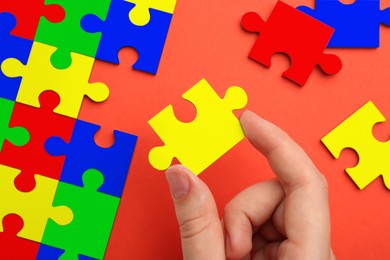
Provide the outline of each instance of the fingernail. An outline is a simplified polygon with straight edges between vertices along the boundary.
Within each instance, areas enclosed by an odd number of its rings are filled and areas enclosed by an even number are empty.
[[[171,171],[167,170],[166,174],[166,178],[168,182],[171,193],[175,199],[180,199],[184,197],[189,193],[190,187],[190,179],[187,173],[183,171]]]

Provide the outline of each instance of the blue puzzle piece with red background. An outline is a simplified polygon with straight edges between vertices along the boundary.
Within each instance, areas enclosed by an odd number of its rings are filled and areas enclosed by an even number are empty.
[[[384,10],[380,10],[380,0],[357,0],[352,4],[344,4],[336,0],[316,0],[316,7],[314,10],[305,6],[300,6],[297,9],[327,24],[335,29],[335,31],[327,47],[354,48],[377,48],[380,44],[380,24],[384,24],[390,27],[390,7]]]
[[[94,136],[100,128],[100,126],[77,119],[70,142],[71,143],[67,143],[59,137],[51,137],[45,142],[45,147],[49,154],[56,156],[61,156],[65,155],[65,162],[62,171],[60,181],[83,187],[82,177],[85,171],[92,168],[100,171],[104,176],[104,183],[97,191],[118,197],[121,197],[132,158],[137,139],[137,137],[133,135],[118,131],[114,131],[115,144],[108,148],[103,148],[97,145],[94,140]]]
[[[105,22],[93,15],[86,15],[81,21],[81,27],[86,31],[92,33],[102,32],[102,34],[96,57],[98,59],[117,64],[119,63],[118,52],[125,47],[133,47],[138,53],[139,58],[132,68],[153,74],[156,74],[171,21],[172,14],[167,13],[152,9],[149,9],[150,15],[150,19],[149,23],[143,26],[138,26],[131,23],[129,16],[130,11],[135,7],[135,4],[127,2],[123,0],[112,0],[111,5]]]
[[[9,34],[16,25],[16,19],[12,14],[4,12],[6,13],[0,13],[0,65],[5,60],[9,58],[15,58],[19,60],[24,64],[26,64],[32,47],[32,41],[15,36]],[[0,69],[0,97],[10,100],[15,101],[19,88],[22,78],[20,77],[12,78],[6,77]]]

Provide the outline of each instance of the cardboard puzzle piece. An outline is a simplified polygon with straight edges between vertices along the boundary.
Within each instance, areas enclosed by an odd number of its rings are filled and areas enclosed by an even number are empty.
[[[54,91],[45,91],[39,96],[40,108],[37,108],[19,103],[15,103],[9,126],[9,127],[22,126],[28,130],[30,137],[29,142],[23,146],[15,146],[6,141],[0,154],[0,163],[21,170],[21,174],[15,179],[15,185],[18,190],[26,192],[33,190],[35,186],[35,182],[34,175],[37,174],[59,180],[64,162],[65,157],[57,156],[55,157],[48,154],[44,147],[46,140],[53,136],[61,137],[63,140],[70,141],[76,119],[60,115],[53,112],[53,111],[60,101],[59,97]]]
[[[131,47],[137,51],[139,58],[132,68],[153,74],[156,74],[169,28],[172,16],[171,14],[151,9],[149,10],[151,19],[145,26],[139,26],[132,24],[129,18],[129,13],[136,5],[122,0],[112,0],[111,5],[106,20],[104,21],[93,15],[88,15],[83,18],[81,22],[81,27],[86,31],[92,33],[102,32],[102,34],[96,57],[98,59],[112,63],[117,64],[119,63],[118,53],[122,48]]]
[[[22,76],[22,80],[16,100],[21,103],[37,107],[39,107],[38,97],[44,90],[53,90],[59,94],[61,101],[54,111],[59,114],[65,115],[70,117],[77,118],[84,96],[87,96],[98,103],[108,98],[109,92],[108,87],[102,83],[89,83],[90,74],[94,63],[94,59],[80,54],[72,53],[72,65],[68,69],[62,70],[53,67],[50,61],[51,54],[55,52],[55,47],[44,44],[38,42],[34,42],[27,65],[23,65],[19,60],[12,58],[5,60],[2,65],[2,69],[5,75],[12,78]]]
[[[327,47],[346,48],[375,48],[379,47],[380,29],[380,24],[384,24],[390,27],[390,9],[380,10],[380,0],[357,0],[352,4],[345,4],[337,0],[316,0],[316,10],[305,6],[300,6],[297,9],[313,17],[334,28],[335,31]]]
[[[128,173],[136,143],[137,137],[133,135],[118,131],[114,131],[115,144],[108,148],[103,148],[97,145],[94,140],[94,136],[99,131],[100,126],[77,119],[70,142],[66,143],[63,139],[56,137],[49,138],[44,146],[50,155],[57,156],[61,156],[65,155],[65,161],[60,180],[64,182],[79,186],[83,186],[82,177],[85,171],[91,168],[99,170],[104,175],[105,181],[99,189],[100,192],[112,195],[117,197],[121,197]]]
[[[134,24],[139,26],[143,26],[147,24],[150,20],[150,9],[152,9],[164,12],[171,14],[173,15],[176,4],[176,0],[169,0],[165,1],[157,0],[124,0],[131,3],[137,5],[130,11],[129,15],[130,21]]]
[[[183,123],[177,120],[171,105],[168,106],[155,116],[148,122],[165,144],[164,146],[156,147],[151,150],[149,154],[149,160],[152,166],[159,170],[163,170],[167,169],[175,156],[184,166],[192,170],[195,174],[199,174],[245,137],[242,129],[240,123],[232,111],[236,109],[242,109],[247,103],[247,96],[244,90],[238,87],[230,87],[227,91],[223,100],[218,96],[206,80],[202,80],[185,93],[184,92],[183,98],[193,103],[197,111],[197,115],[194,121],[190,123]]]
[[[91,258],[86,256],[80,255],[76,256],[76,258],[64,254],[65,250],[41,244],[39,248],[38,255],[37,254],[36,260],[95,260],[95,258]]]
[[[388,160],[388,156],[390,149],[390,142],[381,142],[375,139],[372,133],[372,129],[375,124],[386,121],[383,116],[373,103],[370,101],[362,107],[342,123],[329,133],[321,140],[335,158],[339,158],[341,151],[346,148],[351,148],[357,152],[359,159],[358,165],[353,168],[348,168],[345,170],[360,189],[364,188],[382,174],[382,176],[385,186],[390,190],[390,161]]]
[[[0,66],[5,59],[11,58],[15,58],[19,60],[24,64],[26,64],[31,50],[32,45],[32,41],[21,38],[10,34],[11,30],[15,27],[16,21],[13,15],[9,13],[0,13]],[[0,97],[15,101],[20,86],[21,78],[13,78],[13,79],[6,77],[0,69]]]
[[[0,98],[0,151],[2,151],[5,140],[16,146],[22,146],[28,143],[30,136],[28,130],[20,126],[9,127],[9,121],[10,121],[14,106],[15,103],[12,101]]]
[[[65,16],[64,10],[59,5],[55,5],[45,4],[45,0],[0,0],[0,13],[7,12],[13,14],[17,20],[17,24],[15,28],[10,34],[21,37],[26,39],[33,40],[35,36],[39,21],[42,16],[54,23],[57,23],[63,20]]]
[[[68,207],[60,205],[55,207],[52,206],[53,201],[59,181],[39,175],[35,175],[36,186],[34,190],[30,192],[21,192],[15,188],[14,183],[15,178],[20,174],[20,170],[9,167],[8,166],[0,165],[0,201],[2,201],[0,209],[0,220],[10,213],[14,213],[23,218],[24,223],[24,227],[18,234],[19,237],[39,242],[41,242],[48,218],[54,219],[59,225],[67,225],[72,221],[73,213]],[[4,231],[1,224],[0,232]]]
[[[3,218],[2,223],[4,230],[3,232],[0,232],[0,259],[9,260],[15,259],[16,260],[22,260],[36,259],[40,245],[39,243],[29,240],[17,237],[17,235],[23,228],[23,219],[19,216],[15,214],[8,214]]]
[[[104,181],[103,175],[98,171],[94,169],[88,169],[83,176],[83,188],[66,183],[60,182],[58,186],[53,205],[66,205],[72,209],[74,216],[73,220],[69,225],[61,226],[49,220],[41,243],[43,244],[65,250],[64,259],[76,259],[79,254],[99,259],[103,259],[116,214],[120,199],[97,191]]]
[[[87,14],[93,14],[104,20],[106,17],[110,4],[110,0],[101,0],[97,1],[93,0],[79,0],[75,1],[63,0],[46,0],[45,4],[58,4],[64,8],[66,15],[62,22],[58,23],[53,23],[44,18],[40,21],[35,40],[58,48],[52,55],[51,60],[54,67],[61,69],[67,68],[72,65],[71,52],[74,52],[92,57],[95,57],[100,39],[100,34],[90,34],[81,29],[80,24],[81,18]]]
[[[337,56],[330,54],[325,54],[324,51],[332,35],[334,30],[330,27],[307,15],[280,1],[279,0],[266,23],[257,13],[251,12],[245,14],[242,18],[241,24],[244,29],[250,32],[260,33],[249,55],[250,58],[258,62],[268,68],[271,66],[271,58],[276,53],[283,53],[288,55],[291,60],[291,65],[289,69],[283,73],[283,76],[298,84],[303,86],[306,82],[314,68],[318,65],[322,70],[328,74],[334,74],[340,71],[342,66],[341,60]]]

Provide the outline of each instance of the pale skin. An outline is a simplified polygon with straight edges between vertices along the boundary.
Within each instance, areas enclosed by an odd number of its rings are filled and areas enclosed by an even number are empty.
[[[253,146],[266,157],[276,176],[273,180],[257,183],[247,188],[234,197],[225,207],[222,220],[219,218],[214,198],[206,184],[184,167],[179,165],[173,166],[166,171],[166,175],[172,196],[180,229],[183,256],[184,260],[263,259],[275,259],[324,260],[335,259],[330,242],[330,222],[328,200],[328,191],[326,179],[317,169],[305,152],[281,129],[250,111],[245,111],[241,116],[240,121],[246,135]]]

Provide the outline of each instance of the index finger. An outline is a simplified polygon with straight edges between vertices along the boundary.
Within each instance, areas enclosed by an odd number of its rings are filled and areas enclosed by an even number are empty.
[[[292,251],[298,252],[301,257],[291,256],[295,259],[320,259],[330,252],[330,226],[327,187],[325,179],[319,172],[310,159],[300,146],[295,142],[281,129],[269,122],[259,117],[252,112],[247,111],[242,114],[240,119],[242,126],[247,137],[254,147],[266,156],[267,160],[277,176],[286,194],[285,207],[283,219],[286,233],[288,240],[285,245],[285,249],[287,248]]]

